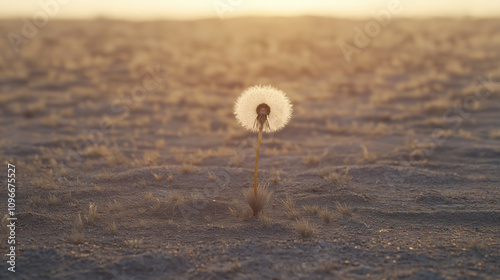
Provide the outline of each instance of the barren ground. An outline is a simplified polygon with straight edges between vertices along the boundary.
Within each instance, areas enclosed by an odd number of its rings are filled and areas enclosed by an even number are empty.
[[[1,182],[7,182],[7,161],[16,166],[17,259],[15,275],[8,271],[6,262],[2,260],[1,279],[299,279],[496,279],[500,273],[500,32],[499,20],[396,19],[348,62],[337,44],[342,40],[353,45],[354,26],[364,27],[365,21],[302,17],[298,18],[255,18],[182,22],[52,21],[14,55],[5,36],[0,37],[0,157],[4,170],[0,172]],[[267,185],[273,196],[262,215],[253,218],[241,192],[252,185],[257,134],[249,133],[237,124],[232,112],[234,102],[243,89],[256,84],[271,84],[287,92],[294,105],[294,115],[288,126],[278,133],[264,135],[259,168],[259,182]],[[21,20],[0,22],[0,33],[21,32]],[[7,191],[1,190],[0,209],[6,212]],[[1,247],[3,257],[7,252],[6,232],[3,227]]]

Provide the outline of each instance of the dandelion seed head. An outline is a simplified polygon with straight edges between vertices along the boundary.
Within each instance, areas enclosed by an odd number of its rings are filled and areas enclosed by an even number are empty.
[[[289,99],[284,92],[273,87],[269,86],[254,86],[245,90],[241,95],[236,102],[234,110],[235,115],[238,121],[242,126],[251,131],[258,132],[262,126],[263,132],[274,132],[280,130],[287,124],[291,117],[292,111],[292,106]]]

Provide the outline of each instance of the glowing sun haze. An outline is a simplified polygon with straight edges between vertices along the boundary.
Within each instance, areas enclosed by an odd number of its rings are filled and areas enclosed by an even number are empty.
[[[187,0],[180,1],[151,0],[64,0],[69,3],[62,6],[55,18],[88,18],[103,17],[136,20],[177,19],[192,19],[214,17],[218,16],[215,6],[218,4],[229,9],[223,16],[227,17],[250,16],[254,15],[279,16],[314,15],[340,17],[370,17],[370,11],[377,11],[385,8],[389,2],[398,0],[305,0],[298,1],[288,0]],[[407,17],[449,16],[500,17],[500,1],[496,0],[399,0],[404,9],[400,16]],[[51,2],[46,0],[25,0],[21,1],[0,1],[0,18],[32,17],[34,13],[41,10],[39,2]]]

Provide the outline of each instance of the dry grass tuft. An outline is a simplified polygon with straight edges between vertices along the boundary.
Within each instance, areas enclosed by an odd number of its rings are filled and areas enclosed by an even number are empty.
[[[81,216],[81,214],[79,213],[75,220],[73,224],[74,228],[79,231],[83,231],[83,222]]]
[[[306,220],[300,220],[295,224],[295,228],[298,232],[302,238],[309,238],[313,236],[314,230],[313,226]]]
[[[326,169],[321,172],[325,175],[323,175],[323,179],[329,181],[333,186],[337,187],[341,187],[347,185],[352,179],[352,178],[349,174],[349,168],[346,168],[344,174],[338,173],[334,171],[328,172]]]
[[[115,199],[113,202],[108,203],[108,207],[110,212],[121,212],[119,211],[123,210],[123,206],[119,201],[118,203]]]
[[[58,205],[61,201],[58,197],[52,194],[51,194],[47,197],[46,201],[47,205],[51,206],[56,205]]]
[[[42,204],[42,200],[40,196],[38,195],[34,195],[29,198],[29,204],[36,205],[34,206],[38,206]]]
[[[141,239],[134,239],[132,240],[127,240],[123,243],[126,245],[131,248],[135,248],[136,249],[141,248],[143,244],[143,240]]]
[[[79,230],[72,229],[71,233],[69,236],[69,241],[74,244],[81,244],[83,243],[85,239],[84,240],[84,235],[82,231],[77,231]]]
[[[159,199],[160,198],[156,198],[155,200],[155,204],[151,206],[151,210],[154,212],[156,212],[160,211],[162,207],[161,208],[161,203]]]
[[[305,205],[304,207],[303,205],[303,210],[304,210],[306,214],[315,215],[319,212],[319,206],[315,205]]]
[[[367,147],[365,145],[361,145],[361,146],[363,150],[363,158],[365,162],[370,163],[375,163],[377,160],[377,158],[375,154],[368,151]]]
[[[151,173],[156,181],[161,181],[163,179],[163,175],[161,174],[157,174],[153,172],[151,172]]]
[[[236,209],[229,207],[228,208],[228,209],[230,213],[233,217],[238,218],[240,217],[240,211],[239,211]]]
[[[83,225],[83,223],[80,212],[73,223],[73,227],[69,236],[68,237],[69,241],[74,244],[80,244],[84,242]]]
[[[304,165],[311,166],[319,164],[320,160],[321,162],[321,157],[316,155],[312,155],[310,152],[307,156],[303,157],[302,162]]]
[[[190,163],[184,163],[181,168],[182,173],[185,174],[190,174],[194,172],[194,166]]]
[[[44,190],[55,190],[59,189],[59,185],[58,185],[54,182],[53,178],[49,178],[42,176],[43,177],[38,177],[31,180],[31,184],[35,186],[37,186]]]
[[[70,192],[64,194],[63,199],[64,202],[71,202],[75,199],[73,199],[71,191],[68,191]]]
[[[106,226],[106,232],[110,233],[108,234],[113,234],[113,235],[117,233],[118,232],[118,228],[115,221],[113,221],[110,225],[109,224],[107,228]]]
[[[279,170],[273,170],[271,176],[271,182],[275,183],[273,184],[278,184],[281,180],[280,173],[282,172]]]
[[[330,223],[333,220],[334,216],[332,212],[326,208],[324,209],[323,209],[318,212],[318,216],[326,223]]]
[[[295,201],[289,196],[287,196],[285,200],[282,199],[281,201],[285,210],[285,214],[288,215],[286,216],[292,219],[296,219],[300,217],[300,216],[299,212],[295,209]]]
[[[153,194],[151,192],[147,192],[144,197],[143,200],[146,202],[152,201],[153,199]]]
[[[174,207],[176,207],[180,205],[184,204],[185,200],[184,196],[179,193],[176,191],[173,191],[169,197],[169,200],[173,203]]]
[[[232,206],[228,207],[229,212],[232,216],[241,220],[246,220],[254,216],[252,214],[252,209],[248,208],[243,202],[235,199],[232,203]]]
[[[336,206],[336,210],[343,216],[347,217],[351,217],[353,214],[353,209],[349,206],[347,204],[343,204],[343,206],[341,203],[337,202]]]
[[[96,225],[97,213],[97,206],[95,203],[91,202],[90,204],[89,202],[89,208],[88,215],[85,216],[87,223],[91,224],[92,225]]]
[[[257,191],[257,196],[254,195],[254,188],[252,187],[248,188],[248,189],[243,191],[243,193],[249,205],[253,212],[254,217],[255,216],[264,209],[264,208],[268,202],[270,197],[270,195],[267,189],[267,186],[258,186]]]
[[[262,227],[267,228],[271,225],[272,221],[272,219],[267,216],[266,216],[261,213],[261,214],[258,215],[258,220],[262,226]]]
[[[85,155],[91,157],[108,157],[113,155],[112,151],[106,146],[102,145],[94,145],[90,147],[88,147],[85,151]]]

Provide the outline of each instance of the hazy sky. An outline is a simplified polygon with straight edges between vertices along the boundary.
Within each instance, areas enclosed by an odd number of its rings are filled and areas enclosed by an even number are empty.
[[[399,15],[403,17],[422,16],[473,16],[477,17],[488,16],[500,17],[500,0],[494,0],[296,0],[162,0],[59,0],[68,4],[61,4],[57,13],[53,13],[55,18],[89,18],[101,16],[113,18],[121,18],[137,20],[160,19],[164,18],[187,19],[206,17],[219,17],[216,7],[220,7],[219,14],[225,9],[224,18],[251,15],[317,15],[341,17],[368,17],[371,11],[378,11],[386,8],[388,3],[392,1],[400,2],[403,7],[403,11]],[[40,3],[53,2],[58,0],[1,0],[0,5],[0,17],[31,17],[42,9]]]

